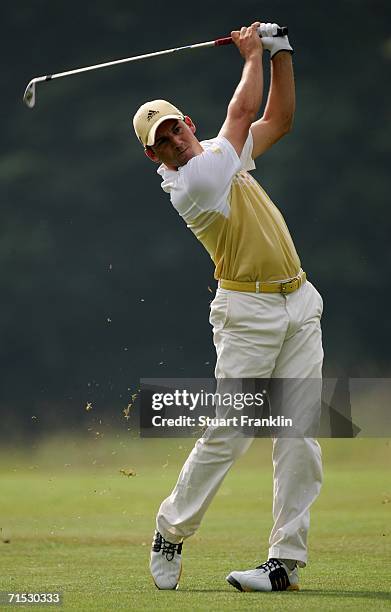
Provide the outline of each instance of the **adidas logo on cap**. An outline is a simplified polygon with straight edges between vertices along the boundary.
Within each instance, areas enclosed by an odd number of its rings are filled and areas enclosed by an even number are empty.
[[[149,121],[157,114],[159,114],[159,111],[153,110],[149,110],[147,116],[147,121]]]

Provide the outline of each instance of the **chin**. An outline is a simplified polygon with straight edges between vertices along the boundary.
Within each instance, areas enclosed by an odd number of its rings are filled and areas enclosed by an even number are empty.
[[[179,157],[178,162],[178,166],[182,166],[186,165],[186,163],[196,155],[193,151],[187,151],[186,150],[185,155]]]

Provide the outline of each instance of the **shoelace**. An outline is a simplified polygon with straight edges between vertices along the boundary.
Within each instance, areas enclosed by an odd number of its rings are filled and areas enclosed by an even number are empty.
[[[264,572],[273,571],[273,570],[283,566],[282,562],[281,562],[277,559],[269,559],[269,560],[259,566],[256,567],[256,569],[260,569]]]
[[[172,561],[176,553],[181,555],[182,547],[182,543],[176,544],[170,542],[164,539],[162,535],[158,532],[155,536],[153,546],[153,551],[158,552],[162,551],[162,555],[166,557],[167,561]]]

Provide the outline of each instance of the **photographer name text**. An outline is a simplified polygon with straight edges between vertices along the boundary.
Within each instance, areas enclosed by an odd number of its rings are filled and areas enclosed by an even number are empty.
[[[161,415],[154,415],[152,418],[152,425],[155,427],[218,427],[241,427],[245,426],[252,427],[292,427],[293,423],[292,419],[281,416],[262,418],[249,417],[248,415],[242,414],[240,415],[227,418],[217,417],[211,417],[203,415],[196,417],[181,415],[174,418],[166,418]]]

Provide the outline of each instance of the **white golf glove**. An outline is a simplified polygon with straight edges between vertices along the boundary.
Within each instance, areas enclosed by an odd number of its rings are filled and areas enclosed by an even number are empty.
[[[284,50],[293,53],[293,49],[290,44],[287,36],[274,36],[277,32],[278,24],[267,23],[263,23],[258,29],[258,33],[261,35],[263,48],[269,50],[271,59],[280,51]]]

